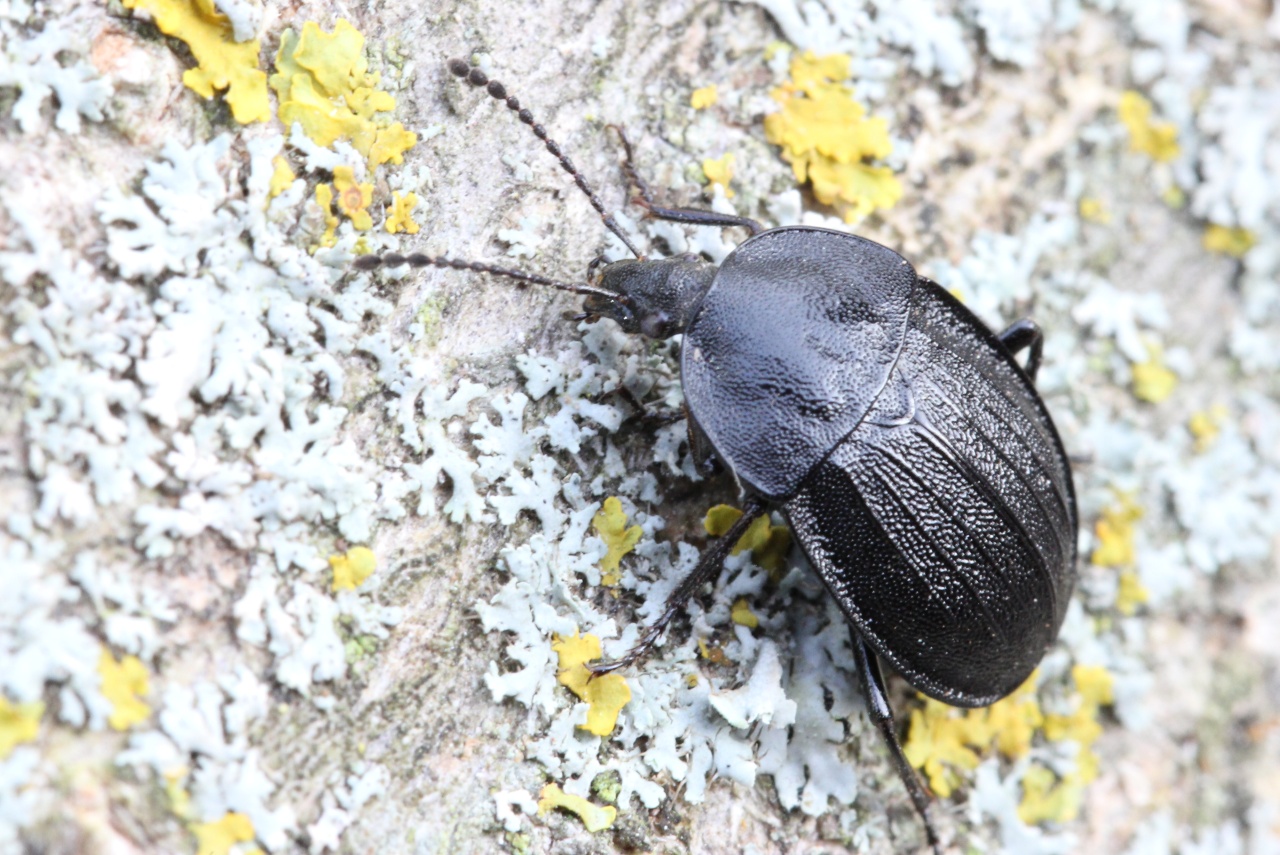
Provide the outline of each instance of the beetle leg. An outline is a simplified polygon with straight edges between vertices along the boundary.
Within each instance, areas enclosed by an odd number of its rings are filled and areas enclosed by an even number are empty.
[[[586,665],[595,677],[630,666],[646,656],[654,646],[671,620],[683,611],[689,600],[718,575],[725,559],[751,524],[765,512],[765,502],[757,497],[750,497],[746,500],[742,515],[723,537],[719,538],[702,556],[695,568],[685,577],[668,597],[662,614],[654,623],[645,629],[636,645],[620,658]]]
[[[703,477],[710,477],[720,472],[721,466],[713,448],[692,417],[686,404],[683,408],[684,415],[687,419],[688,445],[696,469]]]
[[[655,429],[665,427],[687,418],[683,409],[676,410],[668,409],[660,410],[642,406],[641,412],[632,417],[638,419],[641,424],[648,428]]]
[[[886,741],[898,773],[916,809],[922,818],[928,840],[936,855],[941,852],[939,840],[929,815],[930,799],[906,758],[897,735],[892,710],[889,704],[878,660],[857,631],[852,631],[852,640],[864,696],[870,717],[880,730]]]
[[[588,282],[595,284],[593,281],[598,268],[607,263],[606,257],[602,254],[598,254],[588,264],[586,277]]]
[[[1024,369],[1029,378],[1034,382],[1041,363],[1043,347],[1043,334],[1039,326],[1031,319],[1023,319],[1015,322],[997,336],[1000,341],[1013,356],[1025,348],[1031,348]]]
[[[619,385],[617,388],[591,396],[590,400],[597,403],[612,396],[617,396],[636,411],[625,418],[624,422],[635,421],[653,429],[666,426],[687,418],[687,409],[660,409],[646,405],[633,391],[624,385]]]
[[[764,231],[764,227],[758,222],[749,218],[701,209],[685,208],[668,208],[657,206],[654,202],[651,189],[635,168],[632,147],[621,127],[616,125],[609,125],[618,135],[624,147],[625,155],[623,170],[629,185],[635,188],[640,196],[635,201],[647,210],[650,215],[656,218],[691,224],[723,227],[740,226],[747,228],[753,236]]]
[[[726,227],[735,226],[742,226],[748,229],[753,236],[764,232],[764,227],[758,222],[749,218],[702,209],[686,208],[666,208],[650,204],[644,199],[638,203],[654,218],[689,224]]]

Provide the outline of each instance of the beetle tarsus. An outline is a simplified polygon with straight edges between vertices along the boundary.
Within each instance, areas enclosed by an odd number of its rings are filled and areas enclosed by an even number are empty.
[[[1022,349],[1030,348],[1023,371],[1034,384],[1042,360],[1043,348],[1043,334],[1041,329],[1032,319],[1024,318],[1014,323],[996,336],[1010,353],[1016,356]]]
[[[649,654],[669,623],[682,612],[690,599],[704,586],[717,577],[725,559],[752,523],[765,512],[765,501],[752,495],[745,502],[742,515],[723,537],[719,538],[711,548],[704,553],[696,566],[680,583],[667,599],[662,615],[651,625],[645,629],[636,645],[620,658],[586,665],[594,676],[601,676],[630,666],[640,661]]]
[[[881,732],[888,746],[897,771],[924,825],[928,841],[935,855],[941,855],[940,842],[930,816],[931,800],[906,758],[896,732],[895,720],[888,700],[878,660],[862,638],[855,630],[851,630],[851,639],[857,662],[859,676],[869,715]]]

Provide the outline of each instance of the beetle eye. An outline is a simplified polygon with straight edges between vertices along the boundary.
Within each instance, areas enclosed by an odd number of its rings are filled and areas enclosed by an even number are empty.
[[[634,313],[627,306],[620,302],[613,304],[613,306],[606,316],[612,317],[625,331],[633,331],[637,328]]]

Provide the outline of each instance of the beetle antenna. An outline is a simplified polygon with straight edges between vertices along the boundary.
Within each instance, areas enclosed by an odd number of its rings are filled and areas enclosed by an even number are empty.
[[[360,256],[352,262],[352,266],[361,271],[371,271],[380,267],[393,267],[405,264],[414,267],[432,267],[474,271],[515,280],[522,285],[531,284],[554,288],[578,294],[599,296],[614,302],[627,302],[624,296],[604,289],[588,285],[581,285],[554,280],[540,275],[481,263],[426,255],[422,253],[403,254],[397,253],[385,253],[380,255],[374,254]]]
[[[549,137],[544,126],[534,121],[533,114],[526,108],[522,108],[517,98],[508,94],[505,86],[498,81],[489,79],[486,73],[479,68],[460,58],[448,60],[448,68],[451,73],[477,88],[483,88],[492,98],[504,102],[508,109],[516,113],[521,122],[530,126],[535,136],[544,143],[547,150],[558,159],[561,166],[573,179],[578,188],[587,196],[593,208],[599,213],[605,226],[638,258],[644,257],[620,227],[613,215],[608,213],[583,175],[562,151],[558,143]]]

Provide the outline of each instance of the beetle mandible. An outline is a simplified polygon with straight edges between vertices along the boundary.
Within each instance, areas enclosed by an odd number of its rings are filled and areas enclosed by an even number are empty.
[[[693,255],[650,261],[639,253],[559,146],[505,88],[465,60],[453,59],[448,70],[502,102],[540,139],[636,258],[591,266],[585,286],[485,264],[417,254],[364,256],[354,263],[361,270],[404,264],[473,270],[585,295],[583,318],[610,318],[628,332],[661,339],[682,333],[681,374],[692,450],[705,461],[712,455],[738,480],[745,512],[671,594],[660,617],[622,659],[594,666],[597,674],[632,665],[645,654],[694,593],[717,577],[724,559],[753,520],[776,507],[847,618],[865,699],[936,852],[940,848],[926,793],[902,753],[878,660],[884,659],[923,694],[963,708],[988,705],[1012,692],[1030,675],[1058,634],[1074,584],[1078,519],[1069,462],[1049,413],[1033,386],[1042,351],[1042,332],[1026,319],[996,335],[940,286],[918,275],[904,258],[882,245],[845,233],[802,225],[766,230],[751,219],[695,209],[659,207],[634,167],[631,147],[623,134],[626,176],[650,216],[684,223],[746,227],[752,234],[717,267]],[[1025,367],[1014,355],[1028,349]]]

